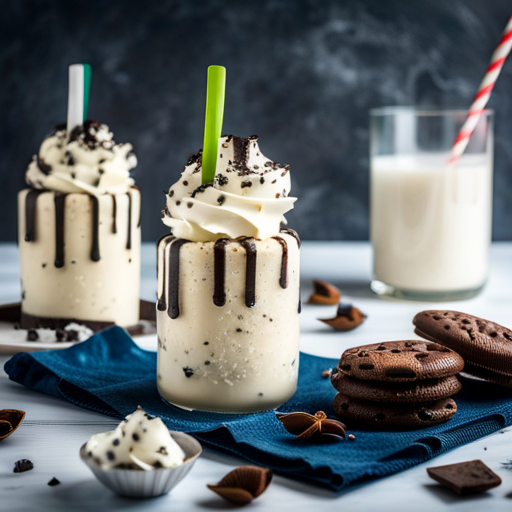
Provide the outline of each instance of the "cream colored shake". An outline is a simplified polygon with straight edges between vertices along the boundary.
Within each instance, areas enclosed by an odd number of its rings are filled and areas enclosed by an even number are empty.
[[[256,137],[246,139],[231,136],[220,139],[215,180],[211,185],[201,185],[201,153],[191,157],[179,181],[169,189],[163,221],[173,230],[158,242],[158,301],[157,324],[159,344],[157,384],[162,397],[169,402],[185,408],[229,412],[252,412],[276,407],[292,396],[296,389],[299,351],[299,265],[300,243],[295,231],[279,229],[285,212],[293,207],[295,199],[288,196],[290,189],[289,167],[272,162],[261,154]]]
[[[22,327],[61,327],[72,321],[91,326],[94,330],[113,323],[123,326],[135,325],[139,319],[140,270],[140,193],[129,173],[137,162],[130,144],[116,144],[107,126],[94,121],[87,121],[68,134],[64,128],[58,129],[43,141],[26,174],[29,187],[18,194],[18,226],[22,287]]]

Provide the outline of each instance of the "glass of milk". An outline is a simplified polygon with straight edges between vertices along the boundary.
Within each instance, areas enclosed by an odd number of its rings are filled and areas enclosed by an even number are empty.
[[[394,107],[371,110],[370,164],[371,170],[370,205],[371,211],[370,228],[374,259],[372,289],[376,294],[414,300],[454,300],[470,298],[479,293],[487,279],[492,220],[493,130],[493,112],[487,109],[481,117],[464,154],[454,166],[447,163],[451,147],[467,115],[466,111],[447,110],[439,111],[418,110],[411,108]]]

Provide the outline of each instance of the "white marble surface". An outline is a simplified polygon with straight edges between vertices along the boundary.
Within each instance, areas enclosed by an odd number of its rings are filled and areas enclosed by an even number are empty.
[[[111,419],[73,406],[53,398],[35,393],[9,381],[5,373],[0,371],[0,408],[15,408],[27,411],[26,419],[16,433],[0,443],[0,511],[99,511],[114,510],[175,511],[228,510],[234,508],[206,489],[206,484],[215,482],[236,465],[245,464],[241,460],[206,451],[187,478],[169,495],[152,500],[138,501],[118,497],[98,483],[78,455],[79,447],[91,434],[109,429],[116,424]],[[503,468],[500,463],[512,459],[512,429],[502,432],[456,449],[430,462],[342,495],[278,476],[269,490],[250,506],[252,510],[309,511],[326,507],[349,511],[444,511],[509,510],[512,506],[512,472]],[[371,259],[369,244],[363,243],[304,243],[302,255],[303,299],[307,299],[312,278],[325,279],[338,285],[369,317],[363,326],[351,333],[336,333],[315,319],[333,313],[335,308],[304,306],[301,318],[303,351],[337,358],[346,348],[364,343],[414,337],[411,321],[415,313],[435,305],[424,303],[385,301],[374,297],[368,287]],[[478,315],[506,325],[512,325],[512,243],[502,243],[493,245],[491,271],[488,285],[480,296],[472,300],[442,306]],[[504,479],[501,486],[479,496],[460,498],[441,488],[426,475],[425,467],[469,460],[480,458]],[[19,277],[16,246],[0,244],[0,304],[19,299]],[[143,298],[153,299],[155,294],[155,255],[153,245],[146,245],[143,252]],[[12,474],[13,462],[23,457],[34,461],[35,469],[23,474]],[[142,346],[155,348],[156,343],[154,336],[140,340]],[[48,487],[47,483],[55,475],[62,483],[58,487]],[[0,357],[1,366],[9,357]]]

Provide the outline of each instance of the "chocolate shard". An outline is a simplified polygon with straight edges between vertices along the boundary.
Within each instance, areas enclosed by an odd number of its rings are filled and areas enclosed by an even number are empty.
[[[15,473],[19,473],[28,471],[33,469],[34,465],[30,460],[26,459],[22,459],[15,462],[13,472]]]
[[[335,317],[327,319],[318,319],[330,326],[337,331],[349,331],[355,329],[364,322],[367,316],[357,308],[350,304],[344,304],[340,303]]]
[[[0,440],[4,439],[8,437],[19,427],[25,416],[25,412],[20,410],[6,409],[0,411]]]
[[[253,466],[243,466],[235,469],[222,478],[216,485],[207,484],[208,488],[230,502],[239,505],[246,505],[259,496],[268,488],[271,483],[273,475],[271,469]]]
[[[442,466],[427,468],[427,473],[431,478],[460,495],[474,494],[484,492],[492,488],[499,486],[502,482],[501,478],[479,459],[460,463]]]
[[[317,280],[313,280],[314,291],[308,301],[309,304],[332,305],[338,304],[341,297],[339,289],[329,283],[323,281]]]

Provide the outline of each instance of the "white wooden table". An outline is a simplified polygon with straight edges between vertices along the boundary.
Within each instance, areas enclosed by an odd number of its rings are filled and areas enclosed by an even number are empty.
[[[0,511],[102,511],[113,510],[148,511],[171,511],[228,510],[233,508],[206,488],[206,483],[214,483],[235,466],[245,464],[243,460],[222,456],[207,450],[184,481],[168,495],[157,499],[141,501],[118,497],[100,484],[78,457],[79,446],[92,434],[113,428],[116,422],[107,417],[83,410],[48,396],[36,393],[10,381],[2,370],[0,374],[0,408],[15,408],[27,411],[26,419],[16,433],[0,443]],[[501,432],[457,449],[430,462],[340,496],[326,490],[278,476],[268,491],[250,506],[254,510],[311,511],[326,507],[348,511],[435,511],[510,510],[512,506],[512,471],[504,469],[500,464],[512,458],[512,429]],[[315,319],[334,312],[335,307],[304,306],[301,318],[302,331],[301,344],[303,351],[336,358],[347,348],[364,343],[400,339],[415,338],[411,322],[415,313],[423,309],[439,306],[425,303],[386,301],[377,298],[369,290],[371,255],[368,243],[306,243],[302,253],[303,300],[307,299],[313,277],[336,283],[369,317],[363,326],[351,333],[336,333]],[[469,301],[445,304],[441,306],[464,311],[512,326],[512,243],[493,244],[491,271],[488,285],[480,296]],[[425,467],[469,460],[479,458],[504,479],[501,486],[479,496],[460,498],[441,488],[426,475]],[[0,244],[0,304],[19,300],[19,276],[16,246]],[[156,286],[154,245],[148,243],[143,250],[143,298],[154,299]],[[35,470],[15,475],[12,471],[14,461],[27,457],[35,463]],[[157,339],[153,336],[139,340],[142,346],[155,349]],[[55,475],[62,484],[51,488],[46,483]],[[8,357],[0,357],[2,367]]]

